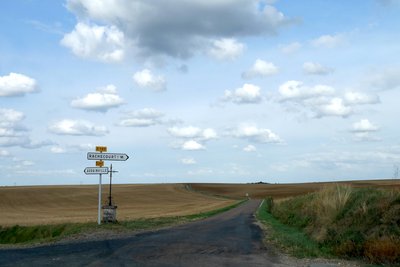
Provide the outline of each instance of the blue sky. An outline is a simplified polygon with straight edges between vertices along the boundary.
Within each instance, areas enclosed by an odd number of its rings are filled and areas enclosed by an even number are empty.
[[[113,166],[120,171],[115,178],[116,183],[228,182],[232,183],[261,181],[276,183],[362,179],[392,178],[400,160],[398,105],[400,82],[400,17],[400,2],[396,0],[342,1],[324,0],[291,1],[253,0],[172,0],[168,1],[122,0],[90,1],[86,0],[52,1],[3,1],[0,5],[0,155],[2,172],[0,185],[73,184],[97,183],[97,177],[83,174],[83,168],[94,165],[85,155],[97,145],[107,145],[109,152],[127,153],[131,158],[125,162],[115,162]]]

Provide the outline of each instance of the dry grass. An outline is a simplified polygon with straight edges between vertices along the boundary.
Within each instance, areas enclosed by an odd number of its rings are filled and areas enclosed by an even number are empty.
[[[70,222],[92,222],[97,220],[98,187],[94,185],[86,185],[82,186],[55,186],[21,187],[0,187],[0,226],[8,226],[17,224],[24,225],[52,224]],[[118,207],[117,216],[119,220],[130,220],[140,218],[151,218],[155,217],[188,215],[217,209],[234,203],[234,200],[223,199],[186,190],[184,185],[174,184],[164,185],[113,185],[113,197]],[[108,187],[103,185],[103,203],[106,203]]]
[[[365,255],[370,262],[377,263],[392,263],[398,261],[400,258],[400,242],[397,240],[389,238],[382,238],[380,239],[370,240],[366,242],[365,247]]]
[[[267,197],[272,197],[276,200],[277,199],[285,198],[302,195],[320,190],[326,186],[334,184],[349,185],[355,188],[370,187],[393,189],[400,189],[400,180],[366,180],[362,181],[331,182],[319,183],[309,183],[287,184],[190,184],[194,190],[211,194],[235,198],[244,198],[247,192],[251,198],[258,199],[263,199]]]

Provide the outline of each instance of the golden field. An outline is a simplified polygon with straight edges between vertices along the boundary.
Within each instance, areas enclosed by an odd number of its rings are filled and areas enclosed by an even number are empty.
[[[327,185],[334,184],[333,182],[318,182],[313,183],[273,184],[190,184],[190,186],[194,191],[221,196],[236,198],[244,198],[248,193],[250,198],[261,199],[268,197],[272,197],[276,199],[290,197],[305,194],[319,190]],[[394,188],[400,189],[400,180],[364,180],[360,181],[334,182],[338,184],[349,185],[353,187],[369,187],[395,189]]]
[[[92,222],[97,220],[98,185],[78,185],[76,186],[43,186],[21,187],[0,187],[0,226],[8,226],[17,224],[24,225],[54,224],[68,222]],[[166,184],[164,185],[113,185],[113,198],[117,207],[117,220],[126,220],[167,216],[174,216],[194,214],[224,207],[234,203],[235,201],[198,193],[186,190],[185,184]],[[107,204],[108,186],[103,185],[102,203]]]
[[[117,212],[118,220],[131,220],[141,218],[147,218],[188,215],[217,209],[235,203],[235,199],[244,199],[247,192],[251,198],[261,199],[269,196],[279,199],[304,194],[318,190],[330,183],[304,183],[300,184],[186,184],[132,185],[113,185],[113,199],[118,207]],[[97,217],[98,185],[76,185],[74,186],[40,186],[0,187],[0,226],[52,224],[71,222],[95,222]],[[337,182],[357,187],[400,188],[400,180],[376,180],[372,181],[361,181]],[[103,185],[103,195],[102,199],[103,205],[107,203],[108,185]]]

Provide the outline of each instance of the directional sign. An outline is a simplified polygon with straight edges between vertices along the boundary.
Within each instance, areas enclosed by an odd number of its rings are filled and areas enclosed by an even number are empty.
[[[104,165],[104,161],[100,160],[101,161],[96,161],[96,166],[99,167],[103,167]]]
[[[85,173],[85,174],[89,175],[94,174],[108,174],[109,172],[109,171],[108,167],[86,167],[84,171]]]
[[[130,157],[126,154],[122,153],[104,153],[88,152],[87,155],[87,159],[90,160],[101,160],[118,161],[125,161]]]
[[[107,152],[107,147],[105,146],[96,146],[96,151],[99,152]]]

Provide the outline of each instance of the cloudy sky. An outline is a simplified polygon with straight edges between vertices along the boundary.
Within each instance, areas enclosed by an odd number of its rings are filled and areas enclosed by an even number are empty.
[[[128,153],[130,160],[112,165],[120,172],[114,177],[117,183],[222,182],[251,182],[262,181],[275,183],[385,178],[392,178],[400,161],[400,106],[400,3],[396,0],[308,0],[304,1],[264,0],[70,0],[19,0],[0,2],[0,156],[2,172],[0,185],[69,184],[95,184],[99,178],[83,174],[83,168],[94,165],[85,155],[97,145],[107,146],[109,152]]]

